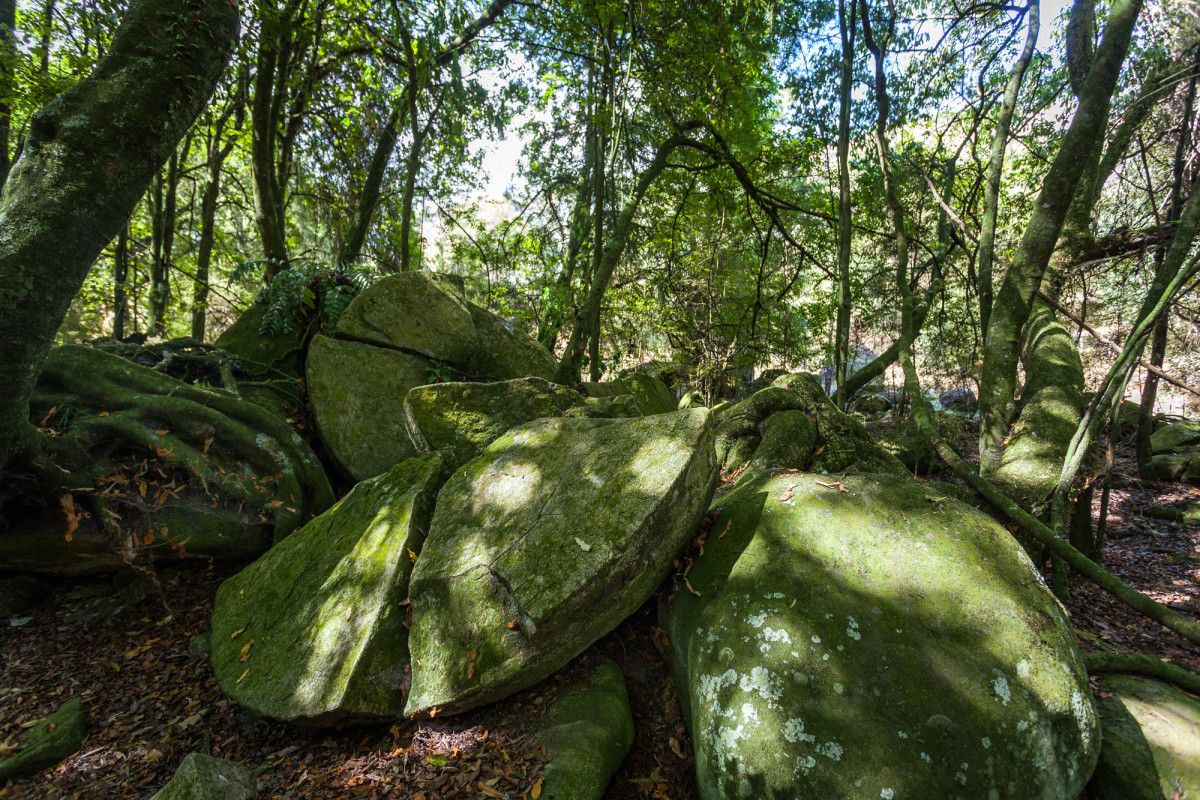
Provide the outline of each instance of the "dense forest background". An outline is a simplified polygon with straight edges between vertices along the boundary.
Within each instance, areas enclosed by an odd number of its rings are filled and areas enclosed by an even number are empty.
[[[682,14],[670,4],[335,3],[246,4],[241,41],[212,101],[160,171],[127,225],[96,262],[59,333],[59,341],[136,333],[213,339],[285,264],[313,276],[362,271],[366,279],[418,266],[464,275],[474,296],[562,348],[610,244],[622,246],[584,363],[595,377],[650,358],[685,363],[689,382],[713,400],[763,368],[814,368],[833,360],[840,307],[851,344],[883,352],[899,333],[890,219],[874,137],[878,108],[873,57],[851,4],[716,4]],[[872,9],[891,109],[885,124],[897,197],[905,209],[913,287],[932,299],[915,351],[932,386],[972,385],[979,377],[987,274],[1013,251],[1076,106],[1066,43],[1089,53],[1103,28],[1086,19],[1071,27],[1066,7],[903,3]],[[1108,115],[1105,160],[1081,255],[1055,277],[1058,299],[1073,316],[1120,343],[1134,320],[1195,167],[1193,60],[1196,27],[1185,3],[1151,3],[1141,13]],[[17,4],[4,67],[4,164],[18,157],[31,112],[89,72],[104,54],[123,11],[122,3],[61,3]],[[1165,360],[1181,376],[1193,373],[1197,308],[1180,296],[1166,325]],[[683,123],[706,126],[667,156],[667,169],[640,187],[655,151]],[[1106,344],[1071,324],[1094,383],[1113,356]],[[1010,142],[990,207],[989,168],[1005,113]],[[1194,396],[1171,387],[1159,401],[1165,411],[1186,412]],[[844,138],[846,185],[839,186],[839,137]],[[842,230],[838,209],[851,207],[850,227]],[[1014,78],[1021,78],[1014,104],[1005,101]],[[1032,34],[1039,47],[1021,52]]]

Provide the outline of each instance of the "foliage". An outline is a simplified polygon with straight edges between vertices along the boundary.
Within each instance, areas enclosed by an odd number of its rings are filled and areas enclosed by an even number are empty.
[[[314,262],[292,262],[291,266],[279,272],[271,282],[260,294],[256,301],[267,306],[259,332],[266,336],[276,336],[295,333],[315,324],[318,332],[330,331],[336,326],[341,314],[355,297],[377,279],[378,273],[372,269],[345,265],[331,267]],[[243,279],[255,270],[266,265],[267,258],[244,262],[233,274],[231,280]]]

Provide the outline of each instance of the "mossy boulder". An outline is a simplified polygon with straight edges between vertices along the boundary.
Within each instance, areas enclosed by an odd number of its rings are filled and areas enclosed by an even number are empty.
[[[406,428],[405,397],[411,388],[429,383],[428,362],[404,352],[321,336],[312,340],[307,364],[308,388],[318,432],[335,464],[349,478],[358,481],[377,476],[399,462],[418,455]]]
[[[344,311],[330,337],[316,337],[310,348],[306,369],[312,406],[319,434],[340,470],[355,481],[373,477],[417,452],[407,433],[404,402],[410,388],[449,380],[507,380],[531,377],[551,378],[557,362],[545,348],[511,324],[466,300],[461,278],[430,272],[407,272],[385,278],[359,294]]]
[[[772,414],[761,425],[762,435],[747,468],[747,473],[763,472],[782,469],[799,470],[809,463],[818,444],[819,436],[815,422],[804,411],[791,410]],[[734,452],[734,458],[739,458],[738,454]]]
[[[508,380],[529,377],[536,377],[548,380],[553,377],[557,367],[557,361],[549,351],[534,339],[509,322],[479,306],[468,303],[475,331],[474,351],[466,370],[472,374],[486,376],[493,380]]]
[[[1200,424],[1189,421],[1182,421],[1167,425],[1157,430],[1151,435],[1150,441],[1152,452],[1156,454],[1175,453],[1194,450],[1200,447]]]
[[[619,378],[609,381],[585,381],[580,384],[580,388],[583,394],[595,398],[620,396],[633,394],[631,387],[623,380]]]
[[[260,716],[306,724],[329,724],[395,718],[403,709],[408,657],[404,602],[414,559],[421,550],[442,466],[440,456],[431,455],[403,462],[377,478],[360,483],[339,503],[219,587],[213,611],[211,655],[212,667],[225,694]]]
[[[627,754],[633,742],[634,724],[622,672],[616,663],[608,660],[584,675],[557,697],[545,713],[535,737],[545,748],[546,765],[543,772],[544,782],[541,792],[542,800],[602,800],[605,789]]]
[[[48,716],[37,722],[28,733],[15,755],[0,761],[0,785],[7,781],[28,777],[57,764],[78,750],[86,737],[88,725],[85,711],[80,699],[73,699]]]
[[[278,378],[277,372],[297,379],[303,372],[305,346],[312,332],[306,329],[273,336],[262,334],[262,326],[268,307],[266,303],[255,303],[238,317],[215,341],[216,346],[249,363],[245,364],[249,369],[258,364],[263,378]]]
[[[625,376],[622,380],[636,399],[637,404],[643,415],[649,416],[655,414],[669,413],[678,409],[678,402],[674,395],[663,381],[649,374],[635,372]]]
[[[405,401],[405,411],[409,436],[420,453],[440,452],[452,469],[472,459],[509,429],[538,418],[560,416],[569,409],[586,405],[585,398],[576,391],[538,377],[491,383],[450,382],[417,387],[410,390]]]
[[[183,759],[169,783],[149,800],[250,800],[255,794],[257,786],[254,770],[239,763],[199,753],[191,753]]]
[[[407,352],[429,359],[465,365],[476,355],[475,327],[470,308],[462,292],[461,283],[448,276],[426,271],[413,271],[388,276],[357,295],[341,315],[333,332],[334,337]]]
[[[1084,669],[1064,613],[1013,538],[989,517],[948,497],[932,494],[914,480],[884,475],[843,477],[833,487],[821,474],[753,475],[717,501],[719,512],[705,548],[688,573],[693,592],[680,587],[660,605],[670,656],[693,741],[701,798],[718,798],[1032,798],[1074,800],[1094,766],[1100,743],[1099,725]]]
[[[458,712],[507,696],[547,677],[637,609],[672,568],[672,561],[694,535],[717,482],[710,416],[705,409],[631,419],[543,418],[508,431],[476,459],[461,467],[443,488],[425,548],[414,569],[410,590],[413,614],[410,641],[414,677],[405,713]]]
[[[851,410],[856,413],[865,416],[870,416],[888,411],[892,408],[892,403],[884,394],[867,394],[856,397],[851,404]]]
[[[1099,800],[1171,800],[1200,797],[1200,700],[1164,682],[1135,675],[1105,675],[1097,679],[1100,694],[1097,704],[1102,715],[1103,747],[1088,790]]]
[[[753,457],[760,441],[765,440],[765,427],[771,417],[782,412],[801,412],[809,417],[815,429],[815,443],[802,463],[796,463],[793,468],[817,472],[839,472],[850,470],[861,473],[874,472],[908,475],[905,467],[892,455],[880,447],[862,423],[838,410],[829,399],[814,376],[802,373],[782,376],[771,386],[758,392],[722,413],[715,429],[715,443],[717,455],[727,473],[745,467]]]
[[[1149,473],[1154,479],[1166,481],[1179,481],[1183,479],[1194,457],[1193,453],[1160,453],[1152,456],[1149,466]]]

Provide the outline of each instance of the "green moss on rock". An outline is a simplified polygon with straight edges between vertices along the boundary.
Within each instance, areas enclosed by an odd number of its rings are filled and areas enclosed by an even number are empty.
[[[699,596],[680,589],[660,604],[672,664],[694,744],[701,798],[726,798],[1006,798],[1075,799],[1094,766],[1100,743],[1098,723],[1084,669],[1064,614],[1012,537],[987,516],[906,478],[883,475],[841,478],[848,492],[819,484],[820,474],[754,475],[715,502],[720,511],[704,553],[691,568],[689,582]]]
[[[430,455],[401,463],[379,477],[361,483],[333,507],[219,587],[213,612],[211,661],[222,690],[235,701],[259,715],[307,724],[328,724],[397,717],[403,708],[408,656],[403,606],[414,559],[421,550],[441,469],[441,457]]]
[[[428,362],[406,353],[351,341],[344,341],[318,336],[312,341],[307,366],[308,388],[318,432],[339,469],[356,482],[373,477],[417,453],[407,430],[404,402],[409,389],[429,383]]]
[[[559,416],[570,409],[585,405],[585,398],[573,390],[538,377],[491,383],[442,383],[417,387],[410,390],[405,401],[406,420],[409,436],[419,453],[437,452],[442,454],[450,468],[454,469],[473,458],[509,429],[538,418]]]
[[[696,410],[642,418],[613,420],[562,418],[540,419],[509,431],[455,474],[442,491],[425,549],[414,570],[411,588],[413,685],[405,713],[458,712],[504,697],[545,678],[633,612],[665,577],[674,559],[692,537],[706,509],[717,479],[708,411]]]
[[[628,753],[634,739],[634,725],[623,676],[617,664],[609,659],[563,692],[547,710],[535,738],[544,745],[547,762],[543,772],[544,782],[541,794],[542,800],[602,800],[606,787]]]
[[[637,404],[643,415],[648,415],[667,413],[677,410],[678,402],[673,394],[663,381],[653,376],[644,373],[634,372],[621,379],[629,388],[636,400]]]
[[[474,353],[467,367],[472,374],[486,376],[494,380],[506,380],[533,377],[549,380],[553,378],[558,362],[548,350],[533,338],[493,313],[473,304],[468,304],[475,330]]]
[[[399,349],[431,359],[465,365],[475,356],[475,327],[470,308],[461,293],[461,286],[436,273],[425,271],[411,271],[386,277],[355,297],[343,312],[333,333],[335,338],[359,341],[387,348]]]
[[[87,718],[80,699],[73,699],[48,716],[38,722],[28,733],[16,754],[9,758],[0,761],[0,785],[7,781],[27,777],[59,763],[79,749],[87,735]]]
[[[1101,692],[1098,706],[1102,714],[1103,744],[1099,761],[1089,785],[1090,792],[1099,800],[1171,800],[1182,797],[1200,797],[1200,700],[1160,681],[1134,675],[1106,675],[1096,679]]]
[[[191,753],[184,758],[170,782],[150,800],[249,800],[255,795],[257,784],[253,770],[241,764],[199,753]]]

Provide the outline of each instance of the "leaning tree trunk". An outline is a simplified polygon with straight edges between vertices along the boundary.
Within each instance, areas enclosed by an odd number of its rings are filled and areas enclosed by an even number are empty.
[[[1015,413],[1016,381],[1024,330],[1032,312],[1034,295],[1040,287],[1079,182],[1091,159],[1093,144],[1102,138],[1111,100],[1143,0],[1118,0],[1111,9],[1105,33],[1081,92],[1079,105],[1042,185],[1034,209],[996,298],[985,341],[980,392],[980,456],[982,473],[990,476],[998,467]]]
[[[124,225],[151,180],[210,97],[235,42],[239,26],[237,5],[226,0],[133,0],[109,50],[92,74],[47,104],[32,117],[22,157],[13,168],[0,199],[0,468],[34,442],[28,415],[29,399],[60,322],[96,258]]]

